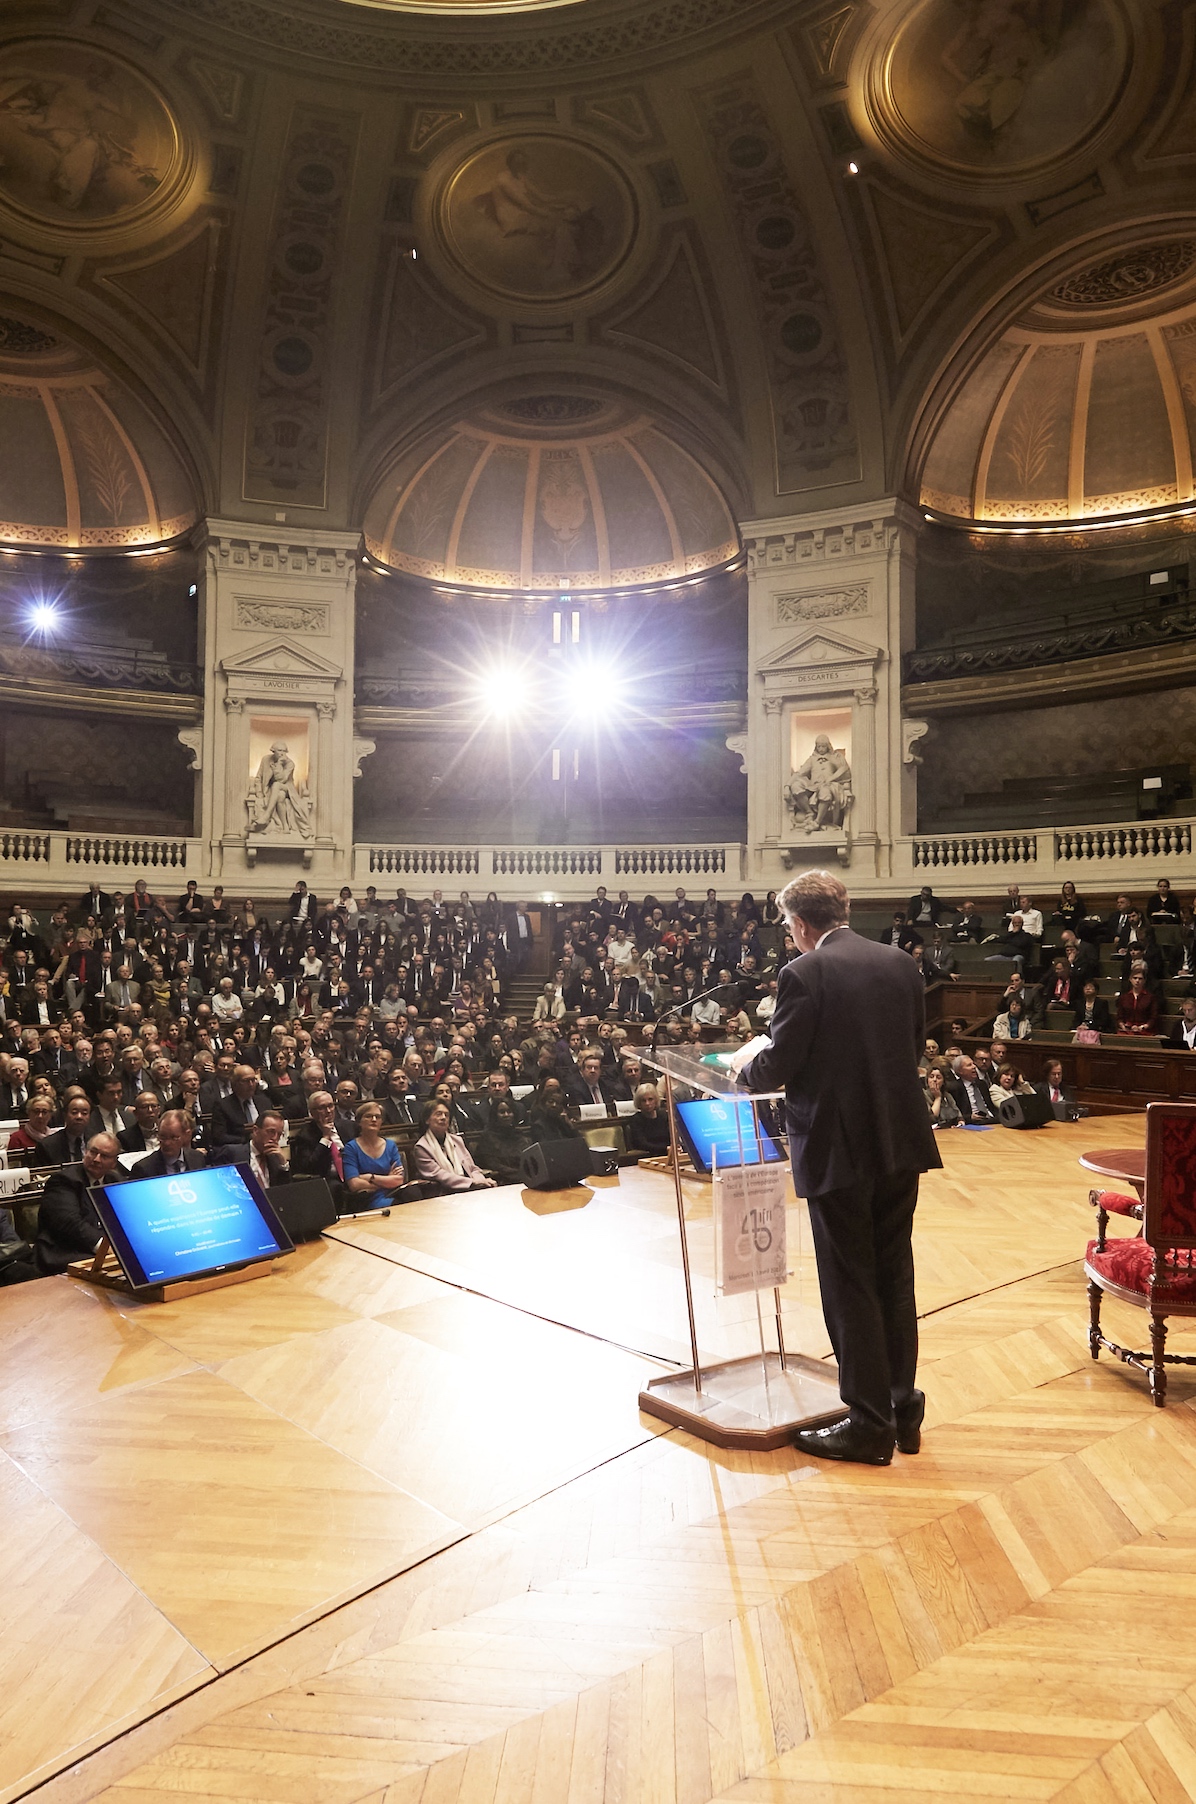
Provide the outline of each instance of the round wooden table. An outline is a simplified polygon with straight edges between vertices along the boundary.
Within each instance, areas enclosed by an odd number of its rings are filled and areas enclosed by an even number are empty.
[[[1135,1188],[1140,1197],[1143,1193],[1146,1173],[1146,1151],[1140,1148],[1104,1149],[1080,1155],[1079,1162],[1082,1167],[1102,1177],[1127,1183]]]

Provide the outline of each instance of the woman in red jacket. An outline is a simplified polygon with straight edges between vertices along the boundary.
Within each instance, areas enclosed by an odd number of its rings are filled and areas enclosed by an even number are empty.
[[[1147,988],[1144,975],[1139,971],[1130,977],[1130,987],[1121,994],[1118,1000],[1118,1033],[1124,1035],[1157,1035],[1158,1003],[1156,996]]]

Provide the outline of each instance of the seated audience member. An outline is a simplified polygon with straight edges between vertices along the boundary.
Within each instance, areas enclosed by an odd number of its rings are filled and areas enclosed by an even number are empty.
[[[131,1122],[117,1137],[121,1151],[127,1153],[137,1152],[150,1153],[156,1151],[160,1143],[158,1128],[160,1105],[157,1093],[151,1090],[139,1093],[133,1108]]]
[[[1078,933],[1079,926],[1088,912],[1085,903],[1077,894],[1075,884],[1069,880],[1063,883],[1059,900],[1050,917],[1052,927],[1056,929],[1066,928]]]
[[[1122,958],[1122,981],[1127,985],[1134,961],[1140,961],[1145,967],[1149,980],[1156,982],[1162,979],[1164,971],[1162,953],[1157,941],[1153,927],[1143,920],[1140,911],[1131,908],[1127,926],[1118,933],[1115,949]]]
[[[995,1118],[987,1086],[978,1074],[975,1062],[969,1056],[961,1054],[952,1061],[952,1076],[948,1083],[948,1087],[965,1124],[991,1124]]]
[[[1147,921],[1153,923],[1178,924],[1181,918],[1178,900],[1173,896],[1169,880],[1165,877],[1158,880],[1155,893],[1147,900],[1143,912]]]
[[[388,1071],[385,1095],[382,1100],[384,1126],[414,1126],[418,1123],[421,1104],[419,1098],[412,1088],[406,1068],[402,1065],[395,1065]]]
[[[996,1081],[990,1088],[990,1100],[996,1110],[1007,1095],[1013,1094],[1026,1095],[1034,1093],[1034,1086],[1028,1082],[1023,1072],[1012,1064],[1004,1063],[999,1068]]]
[[[891,945],[903,951],[909,951],[915,946],[923,945],[923,937],[907,919],[901,909],[893,913],[892,925],[881,932],[878,936],[879,943],[887,946]]]
[[[1032,1031],[1026,1012],[1025,1005],[1019,997],[1011,997],[1004,1012],[998,1015],[994,1021],[993,1035],[996,1040],[1006,1041],[1030,1038]]]
[[[267,1190],[277,1184],[285,1184],[288,1175],[286,1165],[278,1150],[285,1121],[278,1111],[266,1106],[251,1125],[247,1140],[225,1142],[212,1152],[210,1162],[213,1166],[234,1165],[247,1165],[263,1189]]]
[[[87,1134],[109,1132],[119,1138],[132,1118],[131,1108],[127,1116],[122,1106],[123,1086],[119,1076],[113,1073],[100,1085],[95,1105],[91,1112]]]
[[[1070,929],[1064,929],[1060,937],[1060,949],[1068,964],[1069,971],[1082,984],[1090,977],[1099,978],[1100,967],[1099,952],[1090,939],[1077,937]]]
[[[926,1038],[918,1063],[918,1070],[924,1073],[933,1064],[940,1059],[941,1048],[938,1042],[932,1038]]]
[[[169,1109],[157,1119],[157,1148],[131,1167],[130,1176],[139,1179],[164,1177],[202,1169],[207,1165],[206,1155],[192,1146],[192,1128],[189,1116],[183,1109]]]
[[[19,1120],[26,1112],[30,1094],[29,1086],[30,1064],[25,1058],[9,1058],[7,1071],[0,1085],[0,1120]]]
[[[522,1153],[530,1143],[528,1135],[519,1122],[514,1099],[504,1093],[496,1096],[490,1106],[489,1123],[481,1135],[476,1148],[477,1162],[500,1186],[520,1182]]]
[[[933,1129],[946,1128],[962,1125],[962,1116],[956,1101],[947,1088],[943,1071],[937,1066],[930,1066],[925,1073],[924,1090]]]
[[[636,1113],[623,1123],[624,1139],[628,1151],[651,1157],[664,1157],[671,1145],[671,1133],[667,1111],[660,1106],[659,1092],[653,1083],[641,1083],[635,1092]]]
[[[318,1176],[329,1184],[335,1194],[344,1184],[344,1147],[335,1125],[335,1104],[331,1092],[316,1090],[306,1098],[311,1119],[292,1135],[289,1142],[289,1168],[292,1176]]]
[[[979,1078],[986,1088],[995,1082],[998,1069],[1005,1060],[1006,1052],[1006,1042],[993,1042],[989,1049],[978,1049],[973,1056]],[[945,1082],[950,1090],[951,1057],[948,1057],[945,1075]],[[957,1049],[953,1056],[958,1056]]]
[[[581,1138],[579,1131],[565,1114],[566,1098],[561,1081],[554,1077],[545,1077],[527,1115],[526,1124],[532,1144],[557,1140],[575,1140]]]
[[[1162,1040],[1162,1045],[1169,1049],[1192,1051],[1196,1050],[1196,998],[1184,997],[1180,1004],[1180,1017]],[[10,1139],[10,1151],[13,1144]]]
[[[977,912],[974,900],[965,900],[962,904],[959,913],[949,927],[947,936],[949,940],[958,944],[967,942],[980,943],[983,937],[983,919]]]
[[[420,1181],[430,1186],[429,1194],[450,1194],[495,1186],[495,1180],[486,1176],[476,1164],[462,1137],[449,1132],[450,1117],[448,1108],[440,1099],[432,1098],[424,1107],[420,1118],[424,1131],[414,1148],[415,1171]]]
[[[63,1124],[61,1128],[46,1135],[30,1154],[30,1166],[37,1168],[77,1164],[82,1161],[89,1136],[88,1129],[92,1111],[90,1099],[83,1090],[71,1090],[65,1094],[63,1106]]]
[[[591,1049],[581,1054],[574,1072],[566,1074],[566,1092],[569,1101],[579,1106],[594,1104],[610,1109],[612,1104],[608,1083],[603,1073],[603,1057],[600,1051]]]
[[[1024,929],[1022,917],[1019,911],[1013,915],[1004,934],[987,936],[984,944],[996,945],[999,949],[986,955],[986,962],[1011,962],[1018,971],[1024,971],[1027,964],[1032,962],[1036,954],[1037,944]]]
[[[123,1181],[124,1175],[118,1164],[119,1147],[113,1135],[101,1134],[90,1137],[80,1161],[69,1163],[49,1177],[38,1212],[37,1265],[44,1276],[62,1273],[70,1262],[94,1253],[104,1233],[88,1194],[91,1187]]]
[[[38,1149],[49,1134],[56,1112],[56,1106],[53,1097],[43,1094],[30,1097],[23,1121],[9,1137],[7,1151],[11,1160],[27,1163],[32,1154]]]
[[[355,1112],[355,1136],[345,1144],[342,1156],[343,1174],[355,1208],[375,1208],[418,1200],[435,1192],[420,1184],[411,1182],[403,1155],[397,1144],[383,1134],[383,1108],[380,1102],[371,1100],[360,1103]],[[313,1102],[313,1116],[323,1128],[327,1111],[321,1103],[321,1118],[317,1118]]]
[[[1151,1036],[1157,1034],[1157,1027],[1159,1008],[1157,996],[1148,988],[1144,974],[1136,970],[1129,980],[1129,987],[1119,996],[1117,1004],[1117,1031],[1119,1035]]]
[[[934,896],[931,886],[923,886],[918,894],[911,897],[906,913],[909,922],[923,931],[937,927],[943,915],[951,913],[951,907]]]
[[[778,981],[774,977],[766,980],[764,992],[754,1007],[758,1025],[765,1028],[770,1023],[776,1008]]]
[[[260,1092],[256,1070],[248,1064],[234,1065],[231,1075],[231,1093],[217,1101],[212,1109],[211,1140],[213,1147],[218,1148],[230,1143],[241,1145],[247,1143],[250,1129],[260,1118],[262,1110],[269,1106],[264,1088]]]
[[[1074,1010],[1080,995],[1082,983],[1064,955],[1053,959],[1051,971],[1044,984],[1046,1006]]]
[[[1108,1002],[1099,995],[1097,982],[1090,978],[1083,983],[1082,996],[1073,1014],[1073,1029],[1083,1028],[1100,1033],[1111,1033],[1114,1029],[1114,1021]]]
[[[1064,1083],[1062,1062],[1054,1058],[1048,1062],[1044,1081],[1032,1086],[1037,1093],[1046,1097],[1051,1103],[1058,1117],[1064,1119],[1067,1113],[1076,1109],[1076,1091]]]

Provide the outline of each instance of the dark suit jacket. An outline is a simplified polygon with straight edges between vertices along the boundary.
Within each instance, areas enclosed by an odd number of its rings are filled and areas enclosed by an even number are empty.
[[[912,959],[894,948],[878,946],[846,929],[832,933],[818,950],[782,967],[778,981],[777,1004],[771,1023],[771,1045],[756,1056],[742,1075],[749,1090],[785,1087],[787,1123],[797,1194],[807,1197],[868,1182],[900,1171],[919,1172],[941,1165],[924,1098],[917,1064],[924,1045],[924,985]]]
[[[421,1099],[410,1090],[402,1099],[390,1096],[385,1097],[382,1102],[383,1118],[384,1125],[418,1125],[422,1104]]]
[[[1162,1038],[1162,1045],[1166,1048],[1181,1050],[1188,1050],[1183,1037],[1181,1022],[1177,1021],[1166,1036]]]
[[[945,1088],[955,1102],[965,1123],[971,1122],[973,1114],[973,1103],[962,1080],[953,1075],[946,1080]],[[988,1119],[996,1120],[996,1112],[989,1095],[989,1082],[982,1074],[978,1073],[976,1087],[981,1097],[982,1109],[986,1109]]]
[[[71,1261],[93,1252],[102,1236],[102,1228],[88,1194],[91,1183],[83,1164],[71,1164],[52,1176],[47,1183],[38,1214],[37,1263],[45,1274],[62,1273]],[[105,1182],[114,1183],[124,1181],[124,1174],[119,1168]]]
[[[908,952],[912,947],[924,945],[923,937],[912,924],[907,922],[897,929],[899,936],[895,946],[903,952]],[[883,946],[892,948],[894,944],[892,937],[896,923],[892,924],[877,935],[878,943]]]
[[[229,1142],[214,1150],[211,1155],[209,1163],[213,1166],[240,1165],[249,1165],[252,1149],[248,1142]],[[286,1182],[288,1175],[286,1163],[279,1154],[266,1154],[265,1159],[267,1168],[270,1174],[271,1186]]]
[[[333,1184],[339,1181],[330,1149],[324,1142],[319,1127],[314,1122],[294,1134],[290,1143],[290,1171],[297,1176],[315,1176]]]
[[[46,1135],[30,1156],[30,1167],[66,1166],[70,1161],[71,1155],[66,1129],[59,1129]],[[90,1135],[90,1125],[81,1136],[85,1145]]]
[[[141,1160],[131,1168],[129,1175],[140,1180],[166,1176],[166,1158],[159,1148]],[[182,1153],[185,1169],[189,1171],[204,1169],[208,1162],[206,1156],[201,1152],[191,1148]]]
[[[1076,1103],[1076,1093],[1075,1088],[1064,1083],[1060,1087],[1062,1098],[1063,1107],[1074,1107]],[[1045,1081],[1033,1085],[1035,1092],[1049,1099],[1050,1095],[1050,1086]]]
[[[22,1001],[20,1009],[20,1022],[24,1026],[54,1025],[63,1012],[62,1005],[55,1002],[53,996],[48,995],[46,999],[48,1014],[48,1019],[46,1023],[41,1022],[39,999],[29,990]]]
[[[230,1142],[239,1143],[246,1141],[248,1125],[241,1101],[234,1094],[222,1099],[212,1108],[211,1140],[213,1147],[221,1147]],[[255,1090],[252,1100],[259,1116],[264,1108],[272,1106],[266,1094]]]
[[[1112,1012],[1108,1003],[1104,998],[1098,997],[1094,1001],[1091,1025],[1095,1031],[1103,1033],[1113,1031],[1114,1027]],[[1073,1016],[1073,1028],[1084,1024],[1085,1004],[1082,993]]]

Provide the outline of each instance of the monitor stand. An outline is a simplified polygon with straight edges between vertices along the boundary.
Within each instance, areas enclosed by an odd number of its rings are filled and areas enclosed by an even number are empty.
[[[135,1290],[129,1281],[107,1237],[103,1235],[91,1257],[71,1262],[67,1268],[68,1275],[102,1288],[120,1292],[142,1302],[167,1302],[271,1275],[275,1260],[271,1258],[226,1271]]]

